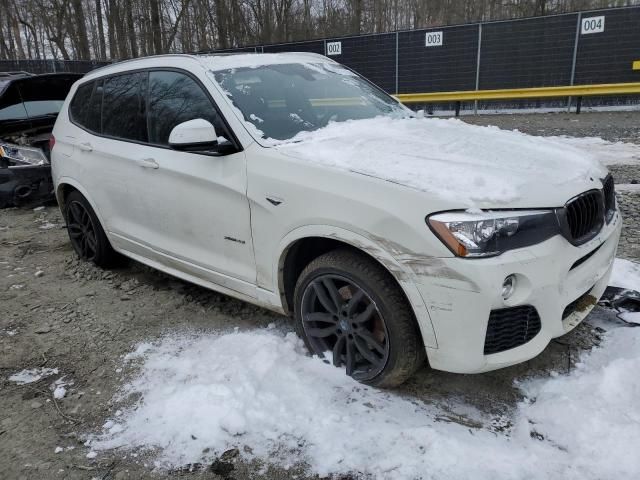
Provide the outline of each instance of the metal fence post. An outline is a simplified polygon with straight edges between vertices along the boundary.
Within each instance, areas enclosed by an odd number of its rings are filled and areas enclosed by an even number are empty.
[[[481,60],[481,56],[482,34],[482,23],[479,23],[478,34],[477,60],[476,65],[476,69],[475,90],[478,91],[479,89],[480,70]],[[478,100],[474,100],[474,115],[477,115],[478,111]]]
[[[399,92],[399,78],[398,74],[399,54],[399,34],[396,30],[395,41],[395,90],[396,96]]]
[[[579,41],[581,25],[582,12],[578,12],[577,22],[576,29],[572,62],[570,80],[570,85],[573,86],[574,84],[575,70],[577,58],[577,53]],[[572,98],[569,95],[567,105],[567,111],[569,114],[571,106]]]

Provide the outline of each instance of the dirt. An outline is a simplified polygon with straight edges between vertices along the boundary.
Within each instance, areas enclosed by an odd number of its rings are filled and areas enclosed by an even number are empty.
[[[87,434],[98,431],[113,411],[112,397],[134,372],[121,360],[138,342],[152,340],[168,333],[180,331],[212,332],[263,327],[275,322],[278,328],[294,331],[289,319],[250,305],[178,280],[131,261],[114,270],[106,271],[77,260],[69,244],[60,213],[55,205],[40,210],[24,209],[0,209],[0,424],[0,479],[69,479],[232,478],[307,478],[302,469],[285,470],[270,466],[264,472],[259,462],[246,463],[233,452],[228,452],[210,465],[192,465],[170,472],[154,471],[152,456],[110,452],[89,460],[84,442]],[[508,415],[522,397],[514,382],[530,376],[546,376],[570,370],[581,353],[599,343],[603,331],[593,326],[590,319],[611,315],[597,306],[593,313],[571,333],[553,341],[541,355],[521,365],[481,375],[457,375],[432,370],[426,365],[397,393],[435,405],[442,411],[441,421],[456,422],[471,428],[491,428],[497,431],[509,428]],[[37,367],[58,368],[58,374],[27,385],[18,385],[8,380],[9,376],[22,370]],[[53,381],[62,377],[71,382],[66,397],[56,400],[50,387]],[[492,419],[491,425],[482,425],[465,414],[469,408],[479,410]],[[65,447],[63,452],[55,453],[56,447]]]

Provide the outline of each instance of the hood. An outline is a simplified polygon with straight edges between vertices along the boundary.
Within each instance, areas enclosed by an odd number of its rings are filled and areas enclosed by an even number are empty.
[[[474,126],[455,119],[412,118],[403,119],[379,118],[334,123],[313,132],[302,132],[289,141],[274,146],[283,154],[298,159],[377,178],[426,192],[450,203],[453,208],[526,208],[558,207],[577,194],[592,188],[600,188],[607,171],[590,153],[567,144],[560,138],[535,137],[516,131],[508,131],[493,127]]]

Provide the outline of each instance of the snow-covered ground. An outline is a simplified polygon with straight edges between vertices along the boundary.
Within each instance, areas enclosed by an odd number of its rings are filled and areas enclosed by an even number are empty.
[[[598,137],[580,137],[554,136],[545,138],[551,141],[571,146],[582,150],[598,158],[600,162],[606,165],[640,165],[640,144],[619,142],[610,142]]]
[[[607,333],[601,347],[591,350],[570,374],[525,381],[519,387],[526,397],[510,418],[491,418],[469,407],[466,414],[485,427],[475,429],[460,424],[437,421],[443,412],[436,406],[391,392],[362,386],[344,375],[343,371],[306,355],[300,341],[293,335],[273,328],[205,335],[171,334],[152,343],[143,343],[123,360],[137,372],[120,392],[113,415],[101,432],[90,439],[91,455],[107,449],[152,450],[161,468],[208,460],[236,446],[243,456],[283,465],[306,464],[311,473],[357,472],[378,478],[499,479],[601,479],[608,478],[631,479],[640,477],[640,408],[640,328],[621,327],[622,323],[606,325]],[[617,259],[612,283],[634,289],[640,286],[640,265]],[[132,393],[141,396],[135,404],[115,413]]]

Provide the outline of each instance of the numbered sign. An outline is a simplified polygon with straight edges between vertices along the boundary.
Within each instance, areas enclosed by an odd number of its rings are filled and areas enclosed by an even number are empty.
[[[427,32],[425,36],[425,47],[442,46],[443,44],[443,31],[435,31],[433,32]]]
[[[339,41],[337,42],[328,42],[326,45],[327,55],[340,55],[341,53],[341,42]]]
[[[581,24],[581,34],[586,34],[599,33],[604,32],[605,24],[605,16],[598,16],[596,17],[591,17],[583,18]]]

